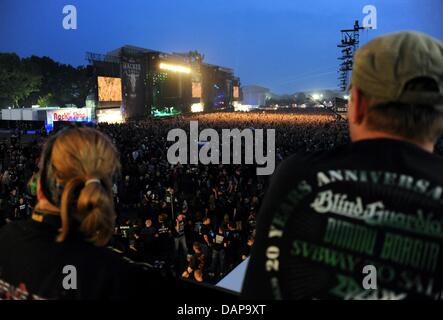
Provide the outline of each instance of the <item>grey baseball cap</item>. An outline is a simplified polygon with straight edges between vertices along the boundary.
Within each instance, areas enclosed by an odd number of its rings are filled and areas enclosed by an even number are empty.
[[[358,50],[355,54],[351,84],[383,102],[400,102],[410,104],[420,104],[433,105],[443,109],[443,42],[423,33],[412,31],[404,31],[379,37],[369,42]],[[422,77],[433,79],[439,87],[439,92],[421,91],[404,91],[405,85],[411,80]]]

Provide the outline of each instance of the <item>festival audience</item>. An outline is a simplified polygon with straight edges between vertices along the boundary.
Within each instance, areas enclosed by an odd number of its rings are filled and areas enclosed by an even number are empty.
[[[289,155],[334,148],[338,145],[349,143],[347,124],[334,116],[325,114],[242,113],[212,113],[116,124],[98,124],[97,128],[110,136],[120,153],[122,166],[122,175],[114,187],[114,199],[118,214],[117,226],[109,245],[135,260],[166,268],[177,275],[200,281],[214,283],[249,256],[254,241],[256,216],[268,184],[269,177],[256,175],[255,165],[170,165],[166,157],[167,149],[172,143],[166,139],[169,130],[179,127],[189,132],[189,121],[198,119],[199,129],[212,128],[218,131],[231,128],[276,129],[276,160],[277,164]],[[10,221],[30,217],[35,200],[38,158],[44,137],[34,140],[14,135],[0,143],[0,226]],[[436,147],[436,152],[443,155],[443,142],[441,138]]]

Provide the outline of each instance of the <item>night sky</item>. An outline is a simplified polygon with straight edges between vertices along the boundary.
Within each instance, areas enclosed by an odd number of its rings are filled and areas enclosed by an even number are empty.
[[[443,0],[312,0],[308,1],[288,0],[113,0],[0,0],[0,52],[15,52],[24,57],[32,55],[46,55],[60,62],[76,65],[85,65],[85,52],[105,53],[122,45],[129,44],[169,52],[179,52],[197,50],[205,54],[205,62],[234,68],[243,85],[254,84],[265,86],[277,93],[292,93],[297,91],[324,88],[336,89],[339,50],[336,46],[340,39],[339,29],[352,28],[354,20],[363,20],[362,8],[368,4],[376,5],[378,13],[378,30],[363,31],[361,38],[362,44],[380,34],[409,29],[422,31],[443,40]],[[76,5],[79,25],[77,30],[66,30],[62,28],[63,6],[69,4]]]

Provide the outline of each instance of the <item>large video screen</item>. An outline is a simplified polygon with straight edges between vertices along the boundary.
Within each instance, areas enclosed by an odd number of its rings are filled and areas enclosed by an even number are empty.
[[[240,94],[239,96],[239,88],[238,86],[234,86],[233,89],[233,98],[239,98]]]
[[[201,83],[199,82],[192,82],[192,97],[195,98],[201,98],[202,96],[202,90]]]
[[[121,79],[113,77],[105,77],[99,76],[97,80],[98,80],[98,97],[99,102],[117,102],[122,101],[122,92]]]

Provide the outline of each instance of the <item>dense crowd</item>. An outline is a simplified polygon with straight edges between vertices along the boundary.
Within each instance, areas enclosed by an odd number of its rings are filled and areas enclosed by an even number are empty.
[[[23,139],[20,132],[15,132],[4,136],[0,143],[0,226],[9,221],[25,219],[29,218],[32,212],[33,206],[35,204],[36,188],[36,183],[35,179],[38,168],[38,159],[41,148],[41,144],[37,143],[39,139]],[[25,144],[23,140],[28,140]]]
[[[208,282],[215,282],[237,265],[248,256],[254,242],[256,217],[270,177],[256,175],[255,165],[170,165],[165,154],[172,143],[166,139],[169,129],[181,128],[189,132],[189,120],[199,120],[199,129],[212,128],[217,130],[235,128],[276,129],[276,160],[277,164],[289,155],[330,149],[349,142],[347,123],[331,115],[262,113],[214,113],[158,119],[120,124],[100,124],[96,127],[110,136],[120,153],[122,166],[121,177],[116,177],[114,187],[115,203],[118,215],[117,225],[110,245],[132,259],[170,270],[178,276]],[[45,137],[31,138],[15,134],[4,139],[0,144],[0,225],[10,221],[29,218],[35,203],[38,157]],[[440,139],[435,152],[443,154],[443,144]]]

